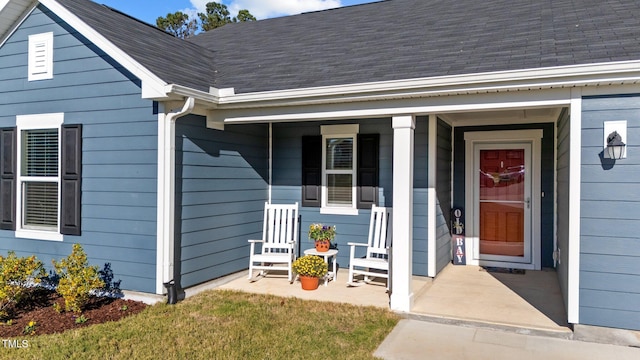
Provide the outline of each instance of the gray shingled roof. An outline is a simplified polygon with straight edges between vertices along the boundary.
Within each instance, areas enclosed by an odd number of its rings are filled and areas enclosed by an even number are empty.
[[[219,88],[234,87],[238,93],[390,80],[476,73],[640,59],[640,1],[636,0],[455,0],[392,0],[247,23],[231,24],[197,36],[189,40],[215,51],[217,76],[215,86]]]
[[[107,7],[88,0],[56,0],[61,4],[102,35],[156,75],[167,83],[173,83],[208,92],[210,87],[215,81],[215,73],[212,66],[213,60],[213,54],[208,50],[170,35],[161,30]]]
[[[630,60],[640,60],[640,1],[634,0],[455,0],[391,0],[246,23],[230,24],[184,41],[107,7],[87,0],[57,0],[64,6],[167,83],[173,83],[205,91],[211,86],[222,88],[232,87],[239,93],[453,75]]]

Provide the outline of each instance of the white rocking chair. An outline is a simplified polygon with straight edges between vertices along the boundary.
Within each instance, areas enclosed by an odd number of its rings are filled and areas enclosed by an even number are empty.
[[[261,270],[260,275],[265,276],[268,270],[278,270],[287,271],[289,283],[293,283],[292,263],[295,259],[298,239],[298,202],[294,204],[271,204],[265,203],[262,240],[247,240],[250,244],[249,274],[248,279],[253,279],[253,270]],[[256,253],[256,243],[262,243],[261,249]]]
[[[350,247],[349,276],[347,285],[352,286],[359,286],[363,284],[354,280],[355,275],[364,275],[364,283],[370,283],[371,278],[387,278],[387,291],[390,287],[389,280],[389,265],[391,253],[392,235],[392,223],[391,208],[384,207],[372,206],[368,238],[368,243],[347,243]],[[366,255],[363,257],[356,257],[356,247],[366,247]]]

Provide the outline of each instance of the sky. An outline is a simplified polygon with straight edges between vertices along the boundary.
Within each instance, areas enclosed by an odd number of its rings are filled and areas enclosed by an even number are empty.
[[[246,9],[259,20],[267,18],[282,16],[351,5],[374,2],[379,0],[221,0],[217,0],[227,6],[233,18],[242,9]],[[95,2],[106,5],[119,10],[138,19],[154,25],[158,17],[179,11],[195,16],[196,12],[204,12],[206,4],[213,0],[94,0]]]

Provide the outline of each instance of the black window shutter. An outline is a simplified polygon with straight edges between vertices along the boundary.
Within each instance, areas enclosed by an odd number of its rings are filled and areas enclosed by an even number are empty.
[[[321,207],[321,187],[322,165],[322,136],[302,136],[302,206],[309,207]]]
[[[379,173],[379,134],[358,134],[358,141],[357,168],[357,209],[370,209],[374,203],[377,205],[378,201]]]
[[[0,217],[0,229],[9,230],[16,230],[16,192],[17,168],[16,170],[17,156],[16,150],[17,142],[17,132],[16,128],[4,128],[0,130]]]
[[[61,212],[60,216],[61,226],[61,233],[67,235],[81,235],[81,182],[82,160],[82,125],[78,124],[72,125],[62,125],[61,154],[62,160],[61,167],[62,171],[61,178]]]

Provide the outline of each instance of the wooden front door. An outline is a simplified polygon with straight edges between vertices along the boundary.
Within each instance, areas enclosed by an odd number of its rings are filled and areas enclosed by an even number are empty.
[[[476,205],[478,220],[478,259],[505,262],[505,267],[510,263],[527,263],[531,262],[530,209],[531,190],[530,181],[530,145],[525,143],[519,144],[477,144],[475,154],[477,176],[476,181],[477,201]]]

